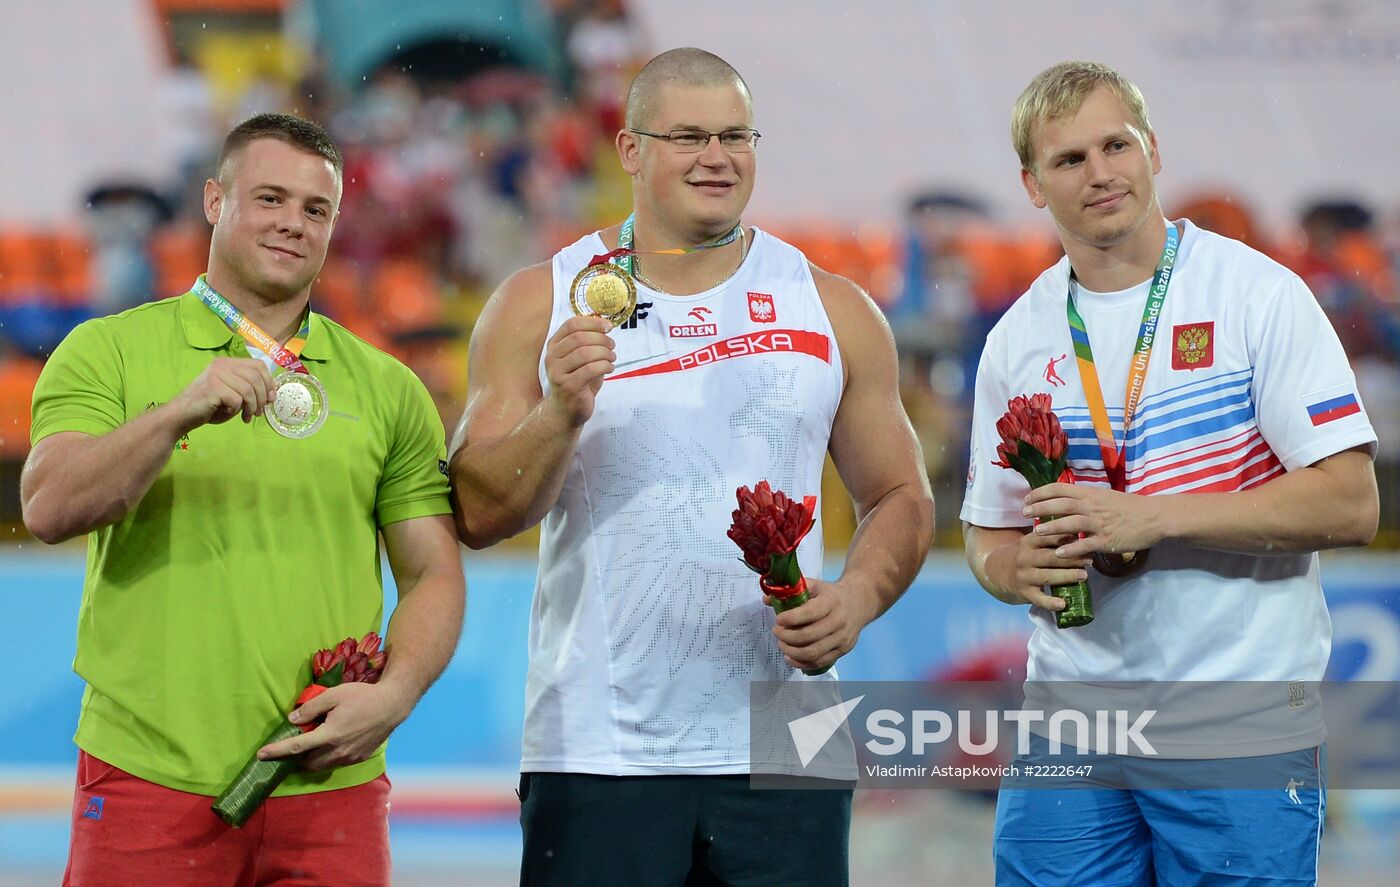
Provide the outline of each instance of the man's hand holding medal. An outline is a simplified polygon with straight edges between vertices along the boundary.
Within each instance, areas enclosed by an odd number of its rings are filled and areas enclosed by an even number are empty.
[[[615,343],[606,333],[628,322],[637,308],[636,255],[685,255],[741,241],[741,263],[747,249],[742,225],[737,225],[726,234],[697,246],[639,252],[633,248],[633,217],[629,217],[620,228],[618,248],[596,256],[575,277],[570,288],[570,305],[575,316],[561,325],[547,344],[545,366],[551,388],[547,401],[575,428],[580,427],[592,416],[595,398],[605,376],[614,370],[616,362]]]
[[[562,324],[548,341],[545,356],[545,368],[550,388],[544,403],[573,428],[581,428],[593,414],[595,399],[605,376],[614,369],[616,358],[615,343],[607,334],[614,326],[607,318],[590,315],[572,317]]]
[[[251,358],[220,357],[214,360],[172,401],[171,408],[179,417],[178,422],[180,430],[185,433],[207,424],[221,424],[241,415],[244,424],[263,414],[266,408],[277,397],[277,388],[270,373],[261,361]]]

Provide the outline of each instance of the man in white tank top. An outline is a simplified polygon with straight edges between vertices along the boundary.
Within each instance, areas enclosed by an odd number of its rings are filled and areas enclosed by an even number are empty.
[[[1318,574],[1318,549],[1368,544],[1378,523],[1373,431],[1357,396],[1354,376],[1330,323],[1298,276],[1242,244],[1163,216],[1153,182],[1162,161],[1139,89],[1103,64],[1068,61],[1042,72],[1018,99],[1011,125],[1027,194],[1055,220],[1067,258],[1043,274],[990,332],[977,374],[971,467],[962,513],[968,559],[982,587],[1002,601],[1031,607],[1027,697],[1089,686],[1093,709],[1146,708],[1146,694],[1178,694],[1162,717],[1191,718],[1190,729],[1161,732],[1154,761],[1106,755],[1096,771],[1140,774],[1112,787],[1055,790],[1004,781],[998,802],[995,849],[998,885],[1314,883],[1326,794],[1325,733],[1310,684],[1322,680],[1332,634]],[[1016,473],[996,467],[997,423],[1012,396],[1048,394],[1067,435],[1069,466],[1079,483],[1051,484],[1030,493]],[[1091,577],[1095,620],[1079,627],[1057,628],[1054,614],[1066,605],[1045,590]],[[1048,742],[1034,738],[1020,771],[1051,763]],[[1246,772],[1271,788],[1229,787],[1220,776]],[[1212,715],[1202,701],[1227,698],[1226,713]],[[1132,552],[1137,569],[1103,558]],[[1158,791],[1167,777],[1192,791]],[[1133,682],[1125,699],[1112,682]]]
[[[621,164],[633,181],[634,215],[625,223],[591,235],[506,281],[486,306],[472,339],[468,404],[454,446],[451,470],[459,532],[466,545],[482,549],[542,521],[540,562],[531,629],[521,787],[524,852],[521,883],[533,885],[846,884],[851,793],[847,785],[814,791],[749,790],[749,683],[803,679],[852,649],[862,628],[892,605],[918,571],[932,536],[932,501],[918,446],[899,399],[893,338],[876,307],[856,285],[812,266],[795,248],[739,221],[754,186],[758,139],[748,87],[728,63],[699,49],[678,49],[651,60],[629,90],[626,127],[615,139]],[[828,451],[852,496],[861,523],[839,580],[811,580],[812,600],[775,618],[726,535],[737,488],[763,480],[797,498],[818,493]],[[637,281],[636,310],[616,328],[599,316],[575,316],[569,295],[577,273],[621,244],[636,251],[622,260]],[[819,575],[823,556],[819,525],[798,549],[809,578]]]

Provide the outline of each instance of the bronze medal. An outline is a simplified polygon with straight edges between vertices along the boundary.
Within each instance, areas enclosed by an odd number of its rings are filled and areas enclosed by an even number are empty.
[[[1109,577],[1120,578],[1126,577],[1140,571],[1145,565],[1150,553],[1150,548],[1135,552],[1113,553],[1097,552],[1092,557],[1093,565],[1098,572]]]

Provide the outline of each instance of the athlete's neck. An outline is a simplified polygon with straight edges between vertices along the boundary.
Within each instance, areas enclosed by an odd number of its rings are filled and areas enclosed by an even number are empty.
[[[733,231],[739,220],[726,222],[719,226],[698,227],[687,231],[675,231],[652,220],[639,211],[634,218],[632,248],[638,251],[636,267],[646,283],[666,293],[677,295],[690,295],[710,289],[736,272],[741,262],[744,247],[739,238],[727,244],[682,255],[650,255],[655,250],[695,247],[723,237]],[[615,243],[617,234],[613,233],[611,243]]]
[[[1160,260],[1165,241],[1167,222],[1164,218],[1150,217],[1128,239],[1107,247],[1100,247],[1063,235],[1062,242],[1076,278],[1081,287],[1092,292],[1109,293],[1130,289],[1151,279]]]
[[[217,267],[211,267],[206,275],[206,281],[216,292],[241,311],[247,319],[256,325],[280,344],[284,344],[298,331],[309,303],[309,287],[290,296],[260,293],[240,285],[232,275]]]

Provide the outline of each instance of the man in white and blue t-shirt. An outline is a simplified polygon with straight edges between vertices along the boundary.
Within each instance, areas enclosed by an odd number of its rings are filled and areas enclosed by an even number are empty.
[[[1099,63],[1065,62],[1039,74],[1017,101],[1011,125],[1027,194],[1054,218],[1067,257],[1039,277],[989,334],[976,379],[970,479],[962,513],[968,559],[980,584],[1001,601],[1030,605],[1029,682],[1221,682],[1260,681],[1261,692],[1224,718],[1165,735],[1155,750],[1164,759],[1241,759],[1279,769],[1278,789],[1177,791],[1097,789],[1048,791],[1002,786],[996,825],[997,884],[1312,883],[1325,803],[1324,731],[1316,706],[1288,698],[1287,687],[1321,680],[1330,650],[1331,627],[1319,580],[1317,550],[1368,544],[1378,526],[1375,439],[1340,342],[1312,295],[1298,276],[1242,244],[1163,216],[1153,182],[1162,162],[1143,98],[1135,85]],[[1069,465],[1079,483],[1050,485],[1030,493],[1017,473],[995,467],[998,420],[1011,397],[1047,392],[1068,437]],[[1057,630],[1054,615],[1065,603],[1045,590],[1092,575],[1095,617],[1089,625]],[[1032,757],[1047,750],[1042,740],[1032,740]]]

